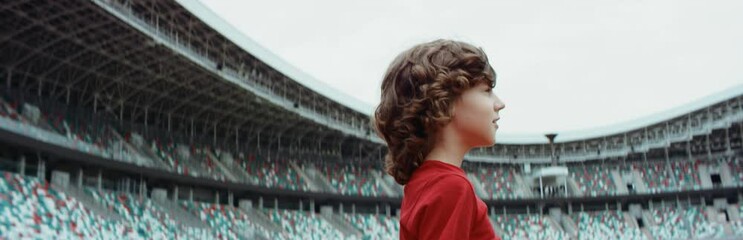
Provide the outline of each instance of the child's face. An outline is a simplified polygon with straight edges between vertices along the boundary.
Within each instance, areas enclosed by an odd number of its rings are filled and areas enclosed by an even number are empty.
[[[495,134],[498,127],[496,122],[499,118],[499,111],[505,107],[505,104],[493,93],[491,87],[484,83],[480,84],[465,91],[455,103],[453,111],[453,118],[451,123],[465,143],[471,147],[492,146],[495,142]]]

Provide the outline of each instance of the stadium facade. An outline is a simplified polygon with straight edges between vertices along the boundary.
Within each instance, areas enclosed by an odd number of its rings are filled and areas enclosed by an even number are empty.
[[[197,1],[140,1],[92,0],[29,1],[11,0],[0,5],[0,171],[0,238],[41,237],[162,238],[317,239],[385,239],[397,237],[402,188],[380,170],[385,143],[374,134],[368,122],[373,108],[308,76],[243,35]],[[464,167],[479,196],[488,204],[494,229],[505,239],[734,239],[743,237],[743,161],[743,84],[679,107],[630,122],[601,128],[559,133],[554,143],[539,135],[498,135],[498,145],[469,152]]]

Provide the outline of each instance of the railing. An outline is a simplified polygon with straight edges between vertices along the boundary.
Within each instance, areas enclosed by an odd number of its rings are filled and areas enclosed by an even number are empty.
[[[73,149],[106,158],[109,158],[120,161],[133,163],[137,165],[142,165],[142,160],[137,158],[141,157],[124,150],[120,151],[111,151],[108,149],[101,148],[83,141],[61,135],[57,133],[46,130],[33,125],[15,121],[4,117],[0,117],[0,128],[4,129],[8,131],[23,135],[45,142]]]
[[[706,122],[698,126],[679,133],[668,134],[664,137],[651,141],[647,141],[640,145],[634,147],[634,153],[643,152],[655,148],[669,147],[671,143],[685,141],[690,139],[696,135],[709,134],[712,130],[726,127],[733,123],[743,121],[743,112],[739,112],[711,122]],[[518,159],[514,159],[510,156],[504,156],[488,151],[481,153],[471,153],[466,155],[467,159],[500,163],[549,163],[551,159],[549,155],[519,155]],[[577,153],[559,154],[560,158],[560,162],[577,162],[612,157],[618,157],[625,156],[633,151],[628,147],[624,147],[619,149],[602,149],[599,156],[595,150]]]
[[[207,54],[201,54],[191,46],[179,40],[179,35],[175,34],[170,34],[162,31],[157,24],[145,21],[135,13],[132,9],[120,4],[115,1],[99,0],[92,0],[97,4],[114,15],[128,22],[131,26],[136,28],[143,33],[148,34],[156,41],[161,44],[165,45],[185,56],[195,63],[199,64],[206,69],[220,76],[225,80],[229,81],[249,90],[255,94],[289,110],[293,111],[306,118],[311,119],[326,126],[355,136],[364,139],[379,143],[383,142],[375,135],[366,135],[365,129],[361,128],[357,128],[348,122],[336,120],[335,118],[323,115],[315,111],[303,108],[293,108],[294,102],[278,95],[268,88],[247,77],[241,76],[238,72],[226,66],[223,67],[221,71],[214,71],[214,68],[218,63],[208,58]]]

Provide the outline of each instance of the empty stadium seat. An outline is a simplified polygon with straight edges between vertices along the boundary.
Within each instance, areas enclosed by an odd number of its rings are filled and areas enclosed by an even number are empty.
[[[481,166],[477,175],[484,189],[491,199],[515,198],[515,186],[514,169],[509,167],[502,167],[488,166],[490,167]]]
[[[646,239],[639,228],[630,226],[618,212],[614,211],[598,211],[596,212],[581,212],[572,214],[573,219],[578,225],[579,230],[578,234],[579,239]]]
[[[270,210],[266,210],[266,213],[272,221],[278,225],[294,239],[343,239],[343,234],[328,222],[316,214],[303,211],[299,211],[278,209],[274,209]]]
[[[722,224],[709,221],[699,206],[687,206],[682,209],[667,206],[652,210],[652,214],[655,218],[654,220],[658,225],[650,227],[649,230],[653,236],[660,239],[697,238],[705,239],[706,238],[718,238],[724,235],[724,230]]]
[[[498,233],[503,240],[512,239],[550,239],[554,240],[569,239],[569,236],[564,232],[560,230],[544,217],[537,214],[509,214],[507,215],[499,215],[495,217],[495,221],[504,232],[502,233]]]
[[[186,201],[182,201],[182,205],[197,216],[203,221],[209,224],[210,227],[215,230],[219,238],[233,239],[242,238],[251,238],[259,235],[267,239],[278,239],[283,237],[279,233],[271,232],[251,221],[247,215],[240,210],[233,207],[215,204],[195,202]]]
[[[385,215],[371,214],[343,214],[344,219],[352,224],[363,233],[363,239],[395,239],[399,237],[399,218],[395,217],[386,217]]]
[[[86,209],[81,203],[61,192],[51,188],[48,183],[34,178],[22,176],[5,172],[0,180],[0,238],[17,239],[33,238],[48,239],[54,238],[61,239],[84,238],[137,238],[137,234],[128,223],[106,220]]]
[[[251,181],[265,187],[273,187],[281,189],[300,190],[308,190],[309,188],[307,184],[294,169],[289,166],[288,160],[282,159],[258,159],[252,155],[247,158],[248,159],[242,158],[238,160],[238,164],[249,174]]]
[[[133,231],[139,237],[148,239],[155,238],[160,239],[164,238],[171,239],[177,238],[208,237],[214,238],[210,233],[200,229],[195,229],[186,227],[181,224],[166,211],[155,204],[150,199],[136,196],[132,194],[103,191],[98,191],[91,188],[86,188],[85,192],[93,197],[100,204],[114,211],[124,218],[127,223],[131,225]]]
[[[370,167],[366,167],[355,165],[349,165],[327,164],[319,167],[319,169],[328,179],[333,187],[340,193],[346,195],[377,196],[383,196],[383,192],[380,185],[372,171],[377,171]]]
[[[616,190],[614,183],[607,168],[597,164],[588,164],[584,165],[580,165],[568,166],[570,175],[574,179],[575,179],[578,186],[584,194],[584,196],[588,196],[611,195],[615,194]]]

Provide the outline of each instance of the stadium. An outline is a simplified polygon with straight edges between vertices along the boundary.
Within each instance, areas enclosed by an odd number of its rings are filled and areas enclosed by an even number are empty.
[[[397,239],[399,232],[399,212],[403,188],[381,169],[386,146],[369,125],[370,114],[356,99],[326,87],[236,31],[197,1],[88,0],[9,0],[0,5],[0,183],[0,239]],[[561,133],[557,136],[531,135],[499,139],[498,145],[469,152],[463,166],[478,195],[487,204],[495,234],[507,239],[743,239],[743,84],[679,107],[607,128]]]

